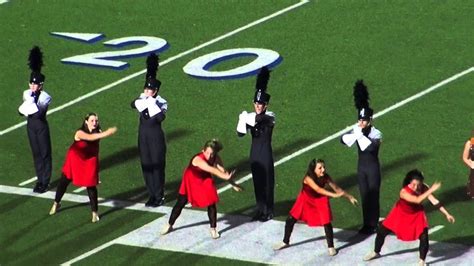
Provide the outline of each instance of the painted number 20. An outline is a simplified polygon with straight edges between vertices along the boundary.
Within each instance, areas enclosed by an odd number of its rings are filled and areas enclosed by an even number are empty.
[[[68,64],[75,64],[100,67],[104,67],[116,69],[124,69],[130,65],[126,62],[118,61],[113,59],[136,57],[147,55],[152,52],[162,52],[168,48],[168,43],[163,39],[157,37],[139,36],[134,36],[130,37],[126,37],[110,40],[102,44],[113,47],[122,47],[134,44],[145,44],[145,46],[128,50],[112,51],[108,51],[78,55],[62,59],[61,62]]]
[[[192,77],[204,79],[226,79],[239,78],[256,74],[262,66],[266,66],[272,68],[279,64],[282,59],[278,53],[272,50],[257,48],[238,48],[224,50],[207,54],[192,60],[183,67],[183,71]],[[109,51],[83,54],[65,58],[60,61],[66,64],[71,64],[118,69],[124,69],[130,65],[126,62],[115,60],[117,59],[145,56],[152,52],[160,53],[169,48],[167,41],[161,38],[150,36],[131,36],[110,40],[102,44],[112,47],[123,47],[135,44],[144,44],[144,46],[127,50]],[[254,57],[253,61],[245,65],[222,71],[212,71],[211,68],[222,62],[234,59],[241,57]],[[67,38],[85,42],[91,43],[101,38],[101,34],[68,34]],[[51,33],[54,35],[65,37],[64,33]],[[83,35],[88,35],[87,38]]]

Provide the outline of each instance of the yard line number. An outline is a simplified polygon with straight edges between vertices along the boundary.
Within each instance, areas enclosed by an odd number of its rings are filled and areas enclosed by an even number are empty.
[[[276,51],[260,48],[235,48],[210,53],[199,57],[190,61],[183,67],[183,71],[190,76],[196,78],[213,80],[232,79],[241,78],[257,74],[260,68],[266,66],[271,69],[281,63],[282,58]],[[137,44],[144,46],[127,50],[107,51],[77,55],[61,59],[61,63],[93,67],[97,67],[108,68],[116,70],[121,70],[129,67],[129,63],[117,60],[118,59],[137,57],[143,57],[154,52],[159,53],[165,51],[170,47],[169,43],[164,39],[152,36],[132,36],[114,39],[102,43],[110,47],[119,48]],[[51,35],[65,38],[69,40],[80,41],[89,44],[100,39],[99,37],[93,38],[90,36],[104,36],[101,34],[69,33],[51,32]],[[249,57],[254,58],[250,63],[230,69],[221,71],[214,71],[210,69],[222,62],[244,57],[248,59]]]

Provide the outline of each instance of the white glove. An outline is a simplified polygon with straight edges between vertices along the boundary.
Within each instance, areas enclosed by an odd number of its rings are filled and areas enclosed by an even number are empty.
[[[246,118],[248,114],[246,111],[242,111],[239,115],[239,117],[237,127],[236,129],[238,133],[245,134],[247,133],[246,120]]]
[[[239,119],[236,130],[237,130],[238,133],[245,134],[247,133],[247,129],[246,125],[247,126],[244,120],[240,119]]]
[[[362,151],[363,151],[372,143],[371,140],[363,135],[361,135],[363,136],[358,139],[357,140],[357,141],[361,150]]]
[[[250,112],[252,113],[247,113],[245,119],[245,123],[252,127],[254,127],[256,123],[256,113],[254,112]]]
[[[147,108],[147,104],[145,99],[140,98],[140,99],[135,100],[135,106],[139,113],[140,112],[141,112]]]
[[[351,133],[347,134],[346,134],[342,136],[342,140],[344,143],[345,144],[349,147],[351,147],[356,141],[357,140],[355,134]]]
[[[242,111],[240,115],[239,113],[239,121],[241,121],[241,120],[245,122],[246,117],[248,113],[246,112],[248,111]]]
[[[353,133],[355,136],[356,140],[361,139],[359,138],[363,137],[362,128],[356,125],[356,126],[353,127]]]
[[[152,117],[157,114],[161,112],[161,110],[157,104],[157,103],[156,99],[152,97],[149,97],[145,100],[147,105],[149,116]]]
[[[35,103],[35,98],[32,96],[27,96],[29,97],[25,97],[24,102],[27,103]]]
[[[39,111],[38,106],[34,103],[34,99],[33,102],[28,102],[26,101],[22,103],[18,109],[18,110],[22,115],[27,116],[35,113]]]

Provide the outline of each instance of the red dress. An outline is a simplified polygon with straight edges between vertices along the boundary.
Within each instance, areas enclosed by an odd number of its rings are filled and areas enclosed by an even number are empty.
[[[187,196],[188,202],[194,207],[207,207],[216,203],[219,201],[216,188],[214,184],[214,180],[209,172],[204,171],[198,167],[192,165],[192,158],[191,161],[184,171],[183,178],[179,190],[179,194]],[[203,153],[193,156],[193,160],[197,156],[198,156],[212,166],[213,164],[207,161]]]
[[[303,183],[303,187],[297,198],[295,203],[290,211],[290,215],[296,219],[305,222],[309,226],[321,226],[330,223],[332,220],[332,214],[330,206],[328,197],[320,194],[313,190],[310,186]],[[325,176],[317,179],[318,186],[324,188],[328,181],[330,176]]]
[[[387,217],[383,222],[384,226],[394,232],[398,239],[405,241],[410,241],[417,240],[422,233],[424,229],[428,227],[427,218],[425,214],[423,205],[421,204],[412,203],[400,198],[395,205]],[[414,196],[420,195],[407,186],[402,189]]]
[[[67,151],[65,162],[63,166],[62,171],[66,178],[70,179],[75,186],[86,187],[97,186],[99,178],[98,174],[99,170],[99,161],[98,157],[99,151],[99,141],[88,141],[80,140],[74,142]]]

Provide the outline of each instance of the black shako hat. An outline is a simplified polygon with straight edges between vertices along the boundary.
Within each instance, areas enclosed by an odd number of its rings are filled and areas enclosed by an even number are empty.
[[[147,63],[147,71],[145,81],[144,88],[148,88],[152,89],[157,90],[159,89],[161,85],[160,81],[156,79],[157,73],[158,72],[159,60],[158,56],[154,53],[151,53],[147,58],[146,65]]]
[[[353,89],[354,103],[356,108],[358,112],[358,120],[371,120],[374,112],[369,106],[369,94],[367,88],[368,87],[364,84],[363,80],[357,80],[355,84]]]
[[[43,65],[43,55],[39,47],[38,46],[34,46],[30,51],[28,59],[29,63],[28,62],[29,67],[31,70],[30,78],[29,82],[35,84],[43,84],[45,80],[45,76],[41,73],[41,69]]]
[[[256,84],[256,91],[254,97],[254,103],[262,103],[267,105],[269,102],[271,96],[266,92],[269,79],[270,75],[270,73],[269,69],[265,66],[266,67],[262,67],[257,77]]]

